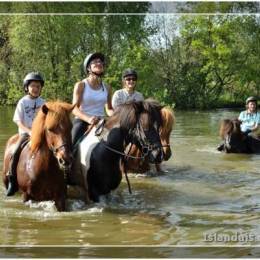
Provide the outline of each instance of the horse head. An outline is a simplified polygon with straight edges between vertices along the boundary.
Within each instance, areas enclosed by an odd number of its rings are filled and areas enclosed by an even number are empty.
[[[134,144],[139,148],[142,153],[142,157],[147,157],[150,163],[160,163],[163,158],[163,151],[159,133],[159,130],[162,124],[162,120],[161,116],[160,111],[162,107],[158,102],[151,100],[145,100],[147,101],[131,102],[126,104],[120,107],[120,123],[121,127],[127,131],[128,139],[128,143]]]
[[[42,144],[46,145],[48,149],[53,155],[56,159],[61,170],[69,170],[71,167],[73,158],[72,156],[71,129],[72,127],[69,115],[74,107],[73,105],[63,102],[49,102],[42,106],[35,119],[33,123],[32,129],[31,148],[32,152],[36,151]]]
[[[241,122],[237,119],[229,120],[231,119],[225,119],[221,122],[220,131],[220,136],[223,140],[224,142],[223,146],[223,150],[228,153],[240,153],[247,152],[248,148],[246,142],[247,139],[245,135],[241,130],[240,128]]]

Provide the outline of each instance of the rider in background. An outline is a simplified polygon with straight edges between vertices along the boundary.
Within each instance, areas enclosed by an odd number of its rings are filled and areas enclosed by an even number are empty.
[[[260,113],[257,112],[257,99],[254,97],[248,97],[246,101],[246,110],[241,112],[238,118],[241,122],[241,131],[248,135],[250,133],[257,130],[258,127],[260,123]]]
[[[45,102],[40,96],[42,88],[44,85],[44,80],[42,76],[37,72],[29,72],[25,77],[23,81],[23,87],[26,94],[24,97],[20,99],[16,107],[14,115],[13,120],[18,126],[19,138],[17,142],[10,161],[10,165],[8,175],[8,186],[6,196],[12,196],[18,189],[17,181],[16,176],[16,169],[20,154],[22,149],[21,146],[24,142],[28,140],[31,133],[32,122],[35,117],[38,110]]]
[[[86,73],[86,78],[81,81],[76,83],[74,87],[73,96],[73,104],[77,104],[76,105],[72,113],[76,116],[73,121],[72,136],[72,142],[73,146],[75,145],[86,130],[88,125],[96,124],[100,118],[104,117],[105,113],[104,108],[105,108],[107,115],[110,116],[113,114],[113,110],[111,102],[111,87],[103,83],[102,78],[104,73],[105,59],[104,54],[96,52],[97,53],[92,53],[87,56],[84,61],[84,69]]]
[[[128,101],[142,101],[144,100],[143,95],[139,92],[135,90],[137,83],[137,73],[135,70],[128,68],[123,72],[122,77],[122,84],[123,88],[114,92],[112,99],[112,105],[114,109],[120,105],[125,103]]]

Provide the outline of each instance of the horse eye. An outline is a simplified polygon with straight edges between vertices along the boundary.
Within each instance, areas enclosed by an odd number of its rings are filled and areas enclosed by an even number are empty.
[[[48,128],[47,131],[51,133],[55,133],[55,131],[56,129],[52,127],[50,128]]]

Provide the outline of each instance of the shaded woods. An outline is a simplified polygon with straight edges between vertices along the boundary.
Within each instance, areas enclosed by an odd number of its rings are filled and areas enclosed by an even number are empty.
[[[106,54],[107,58],[106,82],[110,83],[114,91],[121,88],[121,71],[127,67],[134,67],[139,73],[138,89],[147,97],[151,96],[166,104],[174,105],[180,108],[210,108],[220,106],[242,104],[247,96],[252,95],[259,96],[260,82],[259,74],[260,64],[260,20],[257,14],[259,3],[200,3],[176,5],[175,14],[157,14],[153,13],[154,4],[147,2],[133,3],[129,2],[64,3],[36,3],[28,2],[26,3],[1,3],[2,14],[0,18],[0,104],[15,104],[22,95],[22,80],[27,72],[37,70],[41,72],[46,80],[46,84],[43,90],[43,97],[47,99],[56,98],[71,102],[73,84],[84,76],[82,65],[84,58],[89,52],[100,51]]]

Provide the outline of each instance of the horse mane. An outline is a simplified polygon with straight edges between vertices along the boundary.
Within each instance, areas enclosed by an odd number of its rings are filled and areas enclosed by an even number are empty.
[[[135,102],[131,101],[126,103],[120,107],[120,111],[119,116],[120,120],[120,124],[123,129],[134,129],[136,126],[138,119],[138,114],[139,114],[143,111],[143,107],[141,102]]]
[[[151,117],[157,124],[158,130],[163,124],[163,123],[161,111],[163,107],[158,101],[150,98],[147,98],[143,103],[145,111],[147,111],[151,116]],[[150,123],[152,123],[151,121],[150,119]]]
[[[72,125],[70,120],[69,113],[73,108],[74,107],[70,104],[64,102],[58,101],[52,101],[48,102],[40,108],[33,122],[31,133],[32,131],[31,138],[31,148],[32,152],[34,152],[39,149],[44,139],[44,134],[46,129],[54,129],[62,123],[64,125],[65,123],[64,131],[68,131],[68,133],[70,133]]]
[[[119,123],[121,128],[126,130],[133,129],[135,128],[137,123],[139,119],[140,114],[144,113],[148,113],[152,120],[149,120],[149,124],[150,123],[156,122],[159,129],[163,124],[162,116],[160,111],[163,107],[158,101],[151,99],[147,99],[143,101],[130,101],[123,104],[117,107],[114,112],[112,116],[108,119],[106,123],[106,127],[110,128],[118,123]],[[169,116],[170,120],[171,116]]]
[[[226,119],[222,120],[220,128],[219,134],[222,139],[224,139],[226,135],[231,133],[236,134],[242,134],[240,127],[241,122],[236,118],[234,119]]]
[[[171,132],[173,127],[175,124],[175,117],[174,113],[172,109],[168,107],[163,107],[161,110],[162,123],[161,132],[160,132],[162,136],[165,136]]]
[[[130,101],[123,104],[122,104],[116,108],[113,114],[108,120],[106,124],[106,127],[110,128],[116,125],[117,123],[121,125],[119,126],[124,129],[134,129],[137,123],[138,118],[138,114],[142,112],[144,108],[143,107],[142,101],[138,102]]]

